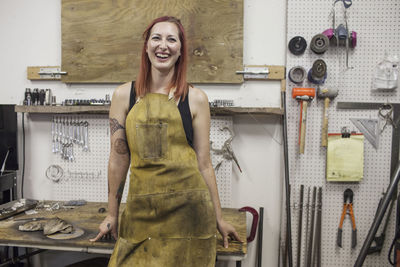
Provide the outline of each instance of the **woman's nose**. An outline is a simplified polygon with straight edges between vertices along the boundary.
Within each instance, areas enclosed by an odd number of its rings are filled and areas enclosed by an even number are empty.
[[[166,49],[167,47],[166,40],[162,39],[160,42],[159,46],[161,47],[159,48]]]

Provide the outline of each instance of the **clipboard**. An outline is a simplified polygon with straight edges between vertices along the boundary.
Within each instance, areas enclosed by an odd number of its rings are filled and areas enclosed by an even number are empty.
[[[326,178],[328,182],[359,182],[363,179],[364,157],[364,136],[360,133],[350,133],[345,131],[341,133],[334,133],[328,134],[328,141],[326,157]]]

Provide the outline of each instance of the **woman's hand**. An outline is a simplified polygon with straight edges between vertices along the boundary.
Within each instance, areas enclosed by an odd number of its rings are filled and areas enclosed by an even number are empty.
[[[96,242],[100,239],[111,239],[111,235],[116,241],[118,237],[118,217],[115,217],[108,215],[107,216],[100,225],[99,227],[99,231],[98,235],[94,238],[89,240],[92,242]]]
[[[217,222],[217,226],[218,230],[222,236],[223,238],[224,247],[227,248],[228,248],[228,237],[232,237],[231,238],[240,242],[243,242],[239,237],[234,227],[233,226],[222,219],[221,220]]]

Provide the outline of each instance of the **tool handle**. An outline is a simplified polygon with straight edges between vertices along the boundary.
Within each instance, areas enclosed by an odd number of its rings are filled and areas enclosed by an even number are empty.
[[[340,228],[338,228],[337,239],[337,245],[340,247],[342,247],[342,229]]]
[[[357,229],[353,229],[355,230],[352,230],[352,248],[356,248],[355,247],[357,243]]]
[[[251,236],[247,237],[247,243],[249,243],[253,241],[255,237],[258,223],[259,215],[257,211],[253,208],[248,206],[244,207],[243,207],[238,211],[245,212],[249,212],[253,215],[253,219],[251,228],[250,235]]]
[[[322,147],[327,147],[328,128],[328,110],[330,102],[330,101],[329,97],[326,97],[324,101],[323,119],[322,135],[321,144]]]
[[[304,154],[305,142],[306,127],[307,113],[308,102],[306,101],[302,101],[301,109],[301,113],[300,130],[300,139],[299,152],[300,154]]]

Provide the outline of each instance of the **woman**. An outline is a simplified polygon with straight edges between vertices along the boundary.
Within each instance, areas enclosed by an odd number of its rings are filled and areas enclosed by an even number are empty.
[[[122,85],[115,90],[110,111],[111,147],[108,170],[108,214],[99,227],[100,232],[92,241],[96,241],[111,234],[117,241],[109,266],[197,266],[215,266],[216,240],[215,229],[216,225],[223,238],[225,247],[228,247],[228,236],[240,241],[235,229],[223,220],[214,172],[209,155],[209,142],[210,116],[207,96],[201,90],[191,86],[186,82],[187,46],[183,27],[177,18],[164,16],[154,20],[145,31],[140,72],[136,82],[130,82]],[[131,164],[130,186],[126,207],[122,215],[118,239],[118,211],[129,165]]]

